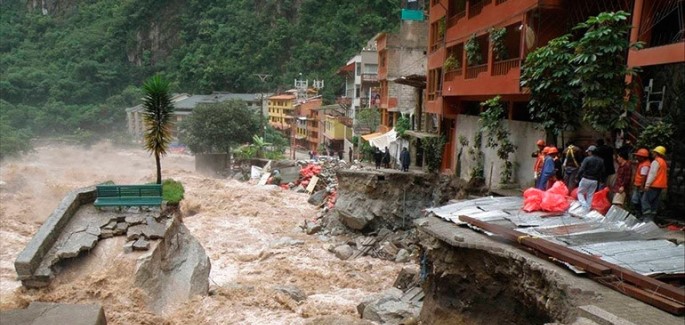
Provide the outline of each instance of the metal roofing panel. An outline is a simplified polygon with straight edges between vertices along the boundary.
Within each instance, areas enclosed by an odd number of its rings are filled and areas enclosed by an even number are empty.
[[[538,211],[529,213],[521,210],[523,199],[519,197],[482,197],[475,199],[455,202],[439,207],[427,209],[426,211],[444,219],[460,224],[459,216],[464,215],[480,220],[497,224],[504,222],[511,222],[521,232],[598,256],[607,261],[636,271],[643,274],[668,273],[685,273],[685,248],[665,240],[652,240],[663,236],[665,232],[652,222],[646,223],[640,221],[623,209],[612,206],[605,217],[596,211],[584,212],[577,201],[573,202],[568,212],[555,216],[551,213]]]

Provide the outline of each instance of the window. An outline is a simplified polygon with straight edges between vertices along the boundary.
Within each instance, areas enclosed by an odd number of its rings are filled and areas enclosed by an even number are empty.
[[[378,70],[378,65],[376,64],[365,64],[364,67],[364,73],[367,74],[376,74]]]
[[[356,69],[356,74],[357,76],[361,75],[361,63],[357,62],[355,63]]]
[[[356,86],[355,89],[355,98],[360,98],[360,92],[361,94],[360,87],[361,86]]]

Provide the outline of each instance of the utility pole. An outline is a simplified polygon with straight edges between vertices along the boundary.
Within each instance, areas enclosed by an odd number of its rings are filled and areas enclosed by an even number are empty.
[[[260,91],[260,117],[261,115],[260,123],[260,127],[262,131],[263,136],[263,140],[266,141],[266,129],[264,111],[264,93]],[[265,85],[267,79],[272,75],[268,74],[255,74],[260,80],[264,86],[264,83]]]
[[[297,97],[295,101],[295,106],[300,105],[306,102],[307,96],[307,92],[309,85],[309,80],[302,80],[302,73],[299,74],[300,79],[294,79],[294,86],[297,91]],[[293,160],[297,159],[296,158],[296,141],[295,137],[297,125],[297,116],[295,107],[294,106],[292,112],[291,135],[291,155]]]

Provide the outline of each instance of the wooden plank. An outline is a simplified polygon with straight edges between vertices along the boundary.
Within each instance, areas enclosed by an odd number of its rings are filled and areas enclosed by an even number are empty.
[[[306,190],[308,193],[312,193],[316,186],[316,183],[317,185],[319,179],[318,176],[314,175],[315,176],[312,176]]]
[[[637,287],[623,281],[616,281],[612,282],[604,281],[598,281],[601,283],[617,291],[665,311],[680,316],[685,314],[685,305],[662,296]]]

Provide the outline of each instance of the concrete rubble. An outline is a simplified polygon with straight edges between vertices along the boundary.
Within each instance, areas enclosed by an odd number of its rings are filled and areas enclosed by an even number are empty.
[[[0,320],[3,324],[24,325],[48,325],[59,324],[82,325],[106,325],[107,323],[103,308],[99,305],[63,304],[57,303],[31,302],[27,308],[0,312]]]

